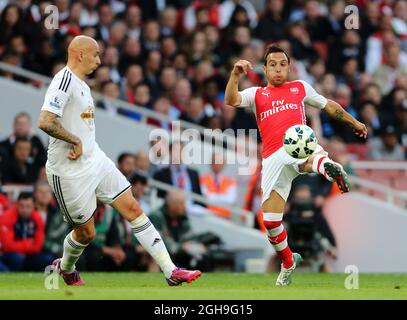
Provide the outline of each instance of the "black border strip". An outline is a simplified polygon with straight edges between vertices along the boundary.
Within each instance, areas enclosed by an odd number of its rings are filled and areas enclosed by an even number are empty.
[[[131,188],[131,185],[128,185],[127,187],[120,192],[115,196],[112,198],[112,202],[122,194],[126,191]]]

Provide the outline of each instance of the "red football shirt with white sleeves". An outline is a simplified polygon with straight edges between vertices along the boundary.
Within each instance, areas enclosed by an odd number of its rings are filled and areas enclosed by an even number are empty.
[[[278,87],[252,87],[239,92],[242,101],[239,107],[251,107],[256,116],[257,123],[263,143],[263,152],[262,157],[266,158],[283,146],[283,138],[287,129],[294,125],[302,124],[306,124],[305,108],[305,104],[319,109],[323,109],[327,103],[327,99],[317,93],[307,82],[300,80],[288,82]]]

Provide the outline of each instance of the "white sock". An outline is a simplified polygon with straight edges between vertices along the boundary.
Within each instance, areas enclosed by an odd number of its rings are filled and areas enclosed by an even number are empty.
[[[131,227],[137,239],[143,247],[154,259],[160,267],[164,274],[166,278],[170,278],[172,272],[176,267],[172,261],[163,241],[160,235],[154,226],[146,215],[143,212],[139,217],[134,220],[130,222]]]
[[[64,243],[64,249],[60,267],[62,271],[69,273],[74,271],[75,269],[75,265],[81,255],[83,251],[87,246],[87,244],[82,244],[73,239],[72,235],[73,231],[72,232],[68,234],[65,238]]]
[[[333,181],[333,179],[329,177],[326,173],[324,166],[325,163],[329,162],[334,163],[333,160],[332,160],[325,155],[323,155],[319,154],[315,156],[313,160],[312,169],[313,172],[322,174],[328,181]]]

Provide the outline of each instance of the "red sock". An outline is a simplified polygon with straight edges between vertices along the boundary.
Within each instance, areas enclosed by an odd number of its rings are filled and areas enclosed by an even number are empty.
[[[276,251],[277,255],[281,258],[282,262],[284,268],[290,268],[294,262],[292,253],[288,245],[287,240],[287,233],[282,223],[282,214],[276,213],[264,213],[263,215],[264,225],[267,230],[269,235],[268,237],[269,241],[273,246]]]
[[[277,236],[273,237],[269,237],[269,241],[273,246],[276,251],[277,255],[281,258],[282,262],[284,268],[288,269],[288,268],[292,267],[293,263],[294,263],[292,251],[288,245],[287,240],[287,233],[285,229],[283,229],[283,231]]]

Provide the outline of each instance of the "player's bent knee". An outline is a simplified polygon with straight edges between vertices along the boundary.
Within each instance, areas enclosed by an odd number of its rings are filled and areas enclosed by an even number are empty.
[[[94,228],[87,228],[81,227],[75,229],[75,237],[77,241],[83,244],[87,244],[91,242],[92,242],[96,235],[96,232]]]

